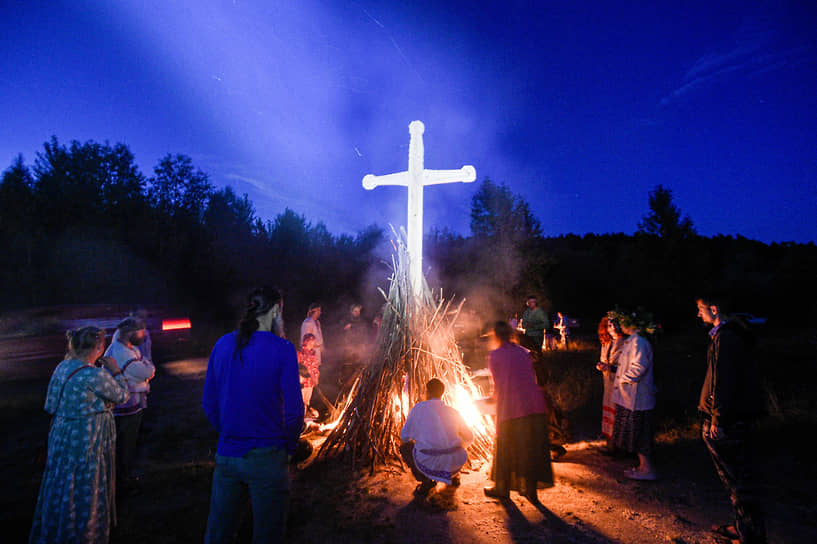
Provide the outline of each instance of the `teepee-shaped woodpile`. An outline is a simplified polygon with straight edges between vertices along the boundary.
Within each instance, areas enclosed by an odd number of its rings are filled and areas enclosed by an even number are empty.
[[[318,455],[323,458],[339,455],[349,456],[353,465],[399,464],[400,431],[411,406],[424,399],[425,385],[433,376],[439,379],[447,386],[442,400],[459,410],[472,429],[475,437],[469,448],[469,456],[485,460],[491,452],[494,434],[493,423],[477,411],[473,403],[480,395],[465,366],[455,339],[453,326],[462,304],[456,305],[441,298],[435,301],[425,282],[421,293],[413,294],[409,277],[408,256],[404,244],[398,241],[388,296],[381,290],[386,300],[382,320],[370,361],[355,378],[340,404],[337,418]]]

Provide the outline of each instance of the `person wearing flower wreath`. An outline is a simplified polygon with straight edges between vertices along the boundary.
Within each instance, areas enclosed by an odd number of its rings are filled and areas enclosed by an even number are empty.
[[[605,454],[614,455],[618,453],[612,443],[612,439],[615,416],[615,404],[612,399],[613,387],[616,373],[618,369],[618,361],[622,347],[626,338],[619,324],[605,315],[601,320],[598,326],[598,335],[601,345],[601,349],[599,361],[596,365],[596,369],[602,373],[603,379],[603,389],[601,434],[607,443],[600,451]]]
[[[612,400],[615,405],[615,416],[612,440],[613,446],[626,452],[637,454],[639,463],[636,467],[625,470],[625,476],[630,479],[639,480],[656,480],[657,476],[652,459],[654,432],[653,413],[656,402],[653,374],[653,351],[651,343],[647,336],[655,333],[657,326],[652,321],[651,315],[640,309],[635,312],[629,313],[613,311],[608,314],[608,319],[618,324],[623,332],[629,336],[622,346],[618,361],[618,367],[613,384]]]

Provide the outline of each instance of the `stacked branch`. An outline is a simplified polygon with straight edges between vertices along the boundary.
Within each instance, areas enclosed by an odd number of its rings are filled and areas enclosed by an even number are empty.
[[[439,379],[447,386],[442,400],[462,411],[467,408],[471,414],[463,414],[474,432],[475,440],[469,445],[469,455],[486,460],[492,450],[494,432],[492,422],[477,412],[473,402],[480,394],[463,362],[455,337],[453,327],[462,305],[441,298],[435,302],[424,280],[422,294],[413,294],[409,274],[408,257],[404,244],[398,242],[388,294],[381,292],[386,300],[383,318],[369,363],[360,370],[338,406],[338,418],[333,429],[322,446],[318,456],[323,458],[339,455],[349,455],[353,465],[400,464],[400,431],[410,408],[424,399],[425,385],[433,376]]]

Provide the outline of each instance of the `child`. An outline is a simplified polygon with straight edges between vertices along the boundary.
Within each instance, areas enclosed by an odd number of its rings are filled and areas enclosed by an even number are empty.
[[[319,369],[320,363],[315,347],[316,336],[310,333],[303,335],[302,343],[302,347],[297,354],[301,379],[302,394],[306,412],[313,417],[317,417],[317,411],[309,406],[310,401],[313,389],[318,383],[320,373]]]

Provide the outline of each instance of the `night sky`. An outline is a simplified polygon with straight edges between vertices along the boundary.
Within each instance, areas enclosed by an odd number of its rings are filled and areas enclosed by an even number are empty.
[[[272,219],[287,206],[314,223],[323,221],[333,234],[352,233],[368,225],[405,225],[405,188],[362,189],[362,176],[406,170],[410,122],[417,118],[425,123],[425,168],[446,169],[474,164],[478,182],[487,176],[528,200],[546,235],[633,232],[647,209],[648,192],[660,183],[672,190],[677,204],[702,235],[731,234],[765,241],[817,242],[817,2],[759,3],[628,2],[426,1],[122,0],[117,2],[2,0],[0,7],[0,170],[5,170],[20,152],[29,166],[53,134],[66,146],[70,140],[127,143],[146,176],[166,153],[188,154],[216,186],[228,185],[251,198],[261,219]],[[425,224],[469,234],[470,201],[479,183],[431,187],[426,190]]]

